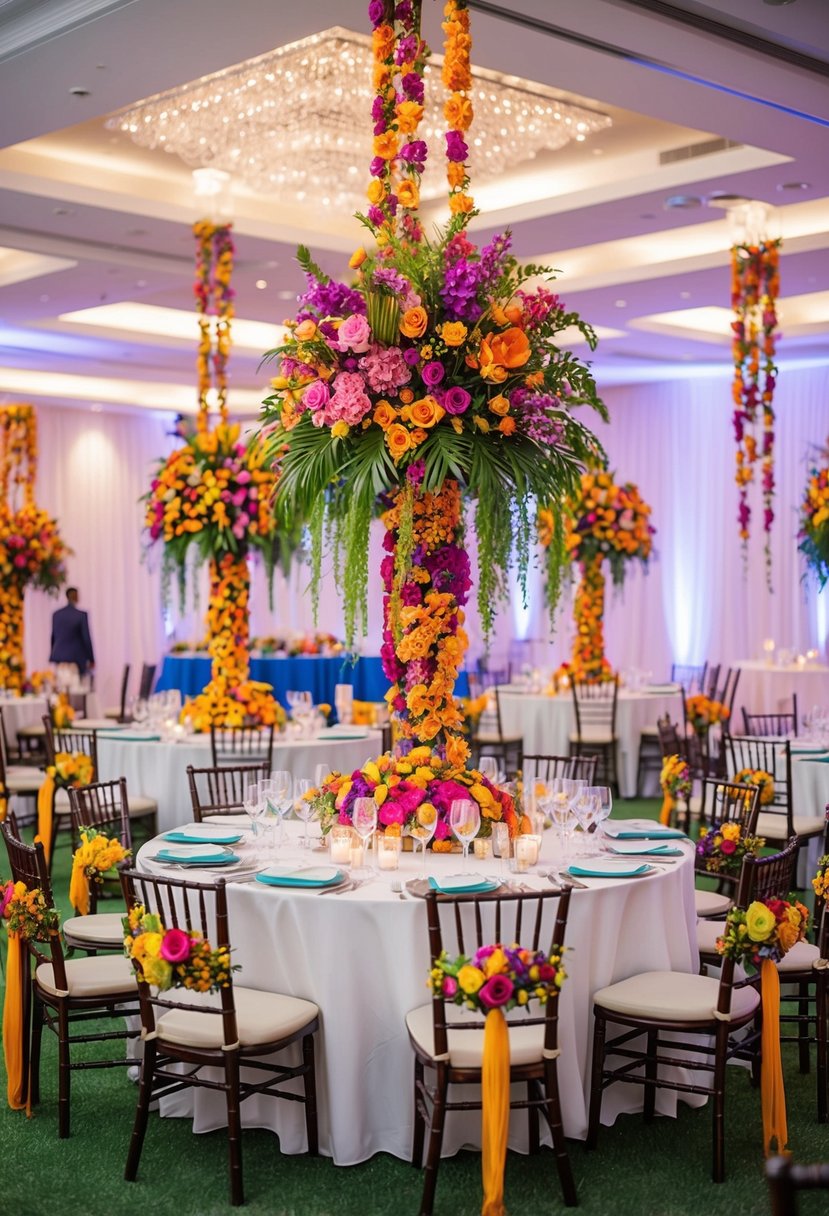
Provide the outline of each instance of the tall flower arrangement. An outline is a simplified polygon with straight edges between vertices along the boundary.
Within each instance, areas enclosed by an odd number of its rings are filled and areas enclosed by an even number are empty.
[[[829,580],[829,442],[826,447],[817,451],[810,469],[800,508],[799,549],[805,558],[807,567],[817,578],[821,590]]]
[[[731,326],[734,369],[733,386],[733,421],[736,446],[736,481],[739,493],[738,506],[739,533],[745,550],[750,534],[749,486],[754,482],[756,467],[760,463],[767,577],[770,587],[771,569],[770,534],[774,518],[774,421],[773,398],[777,373],[775,358],[777,320],[776,301],[779,294],[779,240],[732,246],[731,255],[732,279],[731,300],[735,316]]]
[[[60,536],[56,520],[36,505],[34,497],[38,455],[36,413],[31,405],[14,404],[0,407],[0,687],[20,692],[25,682],[23,603],[26,587],[33,587],[55,595],[66,579],[65,559],[69,551]]]
[[[201,221],[193,227],[197,246],[195,287],[200,336],[197,355],[198,412],[194,429],[179,428],[184,443],[159,464],[146,497],[145,528],[149,544],[163,546],[162,573],[166,596],[172,575],[176,574],[183,602],[189,564],[209,562],[210,589],[206,622],[212,677],[204,691],[183,708],[197,730],[208,730],[210,725],[283,724],[284,715],[269,686],[249,679],[249,554],[260,554],[271,582],[276,562],[290,552],[291,542],[287,530],[279,528],[270,506],[279,472],[257,437],[243,443],[239,425],[229,423],[227,407],[227,366],[234,293],[230,285],[234,249],[229,226]],[[219,422],[210,426],[209,392],[215,386]]]
[[[439,747],[460,728],[451,688],[466,647],[461,618],[470,581],[461,528],[461,495],[473,500],[479,561],[478,606],[486,630],[490,628],[512,555],[525,578],[532,534],[531,497],[555,503],[576,486],[582,463],[598,442],[571,410],[585,402],[605,415],[588,368],[556,343],[558,333],[575,324],[594,346],[594,332],[547,287],[550,269],[517,262],[507,232],[478,249],[465,232],[475,206],[468,190],[466,133],[471,120],[468,13],[464,4],[451,2],[445,8],[446,155],[451,217],[445,227],[427,238],[416,215],[420,178],[429,150],[415,135],[422,114],[423,68],[429,53],[419,33],[420,3],[370,4],[375,62],[374,143],[366,214],[359,218],[375,241],[372,253],[360,248],[350,262],[357,275],[352,285],[333,281],[300,249],[308,286],[282,346],[269,354],[279,362],[263,415],[274,455],[280,455],[281,473],[276,499],[278,511],[310,521],[314,582],[318,580],[327,525],[344,594],[347,642],[365,622],[369,524],[380,500],[388,508],[384,658],[392,685],[392,704],[407,732],[420,742]],[[565,561],[561,528],[550,561],[556,573]]]
[[[600,680],[612,677],[612,668],[605,655],[603,627],[605,592],[604,562],[609,563],[613,585],[622,586],[630,562],[638,561],[646,566],[652,552],[655,529],[650,522],[651,507],[643,500],[636,484],[618,482],[615,473],[593,469],[582,474],[578,490],[569,500],[565,523],[564,544],[571,561],[579,566],[580,578],[574,605],[575,629],[570,677],[579,680]],[[542,545],[549,545],[553,534],[553,517],[549,508],[539,512],[539,535]]]

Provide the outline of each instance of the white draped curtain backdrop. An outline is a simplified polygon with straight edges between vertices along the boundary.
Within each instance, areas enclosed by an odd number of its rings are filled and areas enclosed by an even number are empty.
[[[764,638],[800,653],[816,648],[825,659],[829,634],[829,589],[819,596],[814,581],[803,581],[803,563],[797,551],[798,508],[812,445],[825,443],[829,432],[829,368],[782,368],[775,397],[777,501],[772,544],[774,593],[766,592],[759,487],[754,497],[753,533],[746,572],[737,533],[730,379],[728,374],[609,389],[604,393],[613,422],[598,429],[620,479],[635,481],[653,509],[656,554],[647,572],[632,570],[620,595],[609,592],[606,611],[606,651],[615,668],[651,671],[656,679],[666,676],[672,662],[723,661],[760,657]],[[172,416],[100,413],[39,406],[40,447],[38,501],[58,517],[65,540],[75,551],[69,562],[70,583],[77,585],[90,616],[101,697],[115,703],[123,663],[159,662],[171,640],[196,640],[202,636],[207,584],[203,574],[199,607],[180,615],[176,603],[163,615],[157,569],[142,562],[142,496],[147,490],[154,463],[172,447]],[[571,637],[571,593],[566,592],[554,632],[549,628],[540,560],[530,572],[526,607],[512,577],[508,601],[497,618],[492,643],[493,665],[508,659],[549,670],[568,657]],[[253,571],[252,628],[254,635],[314,629],[307,568],[299,566],[274,580],[274,611],[270,611],[261,568]],[[51,612],[62,603],[31,592],[26,598],[26,654],[30,669],[47,666]],[[377,654],[381,639],[382,589],[379,577],[382,524],[374,525],[369,581],[369,622],[361,653]],[[330,562],[324,568],[318,627],[342,637],[342,614]],[[473,659],[484,647],[473,592],[466,619]]]

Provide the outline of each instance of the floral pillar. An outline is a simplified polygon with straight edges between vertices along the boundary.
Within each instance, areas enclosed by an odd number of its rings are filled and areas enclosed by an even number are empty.
[[[610,665],[605,656],[603,622],[605,595],[605,576],[603,572],[603,555],[598,555],[590,560],[581,562],[579,567],[581,578],[577,589],[574,608],[575,634],[573,649],[573,674],[578,679],[600,679],[610,672]]]
[[[237,687],[249,678],[249,645],[250,635],[248,606],[250,581],[247,561],[226,554],[220,561],[212,560],[209,569],[210,585],[207,618],[208,650],[211,660],[211,685],[222,683],[227,687]]]
[[[3,588],[0,598],[0,687],[17,692],[21,690],[25,675],[23,647],[24,638],[23,591],[19,583],[12,578]]]
[[[460,543],[462,522],[460,490],[457,481],[447,480],[439,492],[424,492],[409,480],[383,518],[388,530],[383,542],[388,555],[383,560],[384,604],[383,669],[391,685],[387,698],[403,736],[434,748],[442,746],[451,762],[462,765],[468,757],[468,746],[462,736],[463,718],[452,693],[468,645],[463,610],[471,586],[468,555]]]

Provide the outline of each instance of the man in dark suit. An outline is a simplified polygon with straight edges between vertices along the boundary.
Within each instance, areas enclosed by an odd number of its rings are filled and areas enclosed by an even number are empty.
[[[59,664],[70,664],[76,666],[79,677],[84,677],[94,666],[94,654],[89,629],[88,614],[77,607],[78,593],[77,588],[71,587],[66,590],[67,605],[53,614],[52,621],[50,661]]]

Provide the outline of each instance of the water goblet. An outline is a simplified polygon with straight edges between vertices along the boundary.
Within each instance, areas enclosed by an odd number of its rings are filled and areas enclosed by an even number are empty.
[[[376,829],[377,819],[377,808],[374,798],[356,798],[353,804],[352,811],[352,826],[360,838],[361,844],[361,853],[359,871],[364,872],[368,869],[366,862],[366,843]]]
[[[253,853],[258,856],[258,823],[265,811],[265,802],[260,781],[251,781],[244,787],[243,802],[244,809],[251,821],[253,837]]]
[[[497,758],[493,756],[483,755],[479,758],[478,769],[484,778],[488,780],[493,784],[496,784],[499,772],[499,763]]]
[[[426,873],[426,851],[429,843],[434,836],[437,824],[437,810],[429,803],[425,803],[418,808],[415,820],[408,829],[408,833],[412,839],[415,853],[419,842],[421,849],[421,857],[422,873]]]
[[[293,787],[293,802],[294,812],[303,821],[303,830],[302,847],[307,850],[310,846],[308,830],[309,821],[315,816],[315,811],[311,801],[307,796],[312,787],[309,778],[294,778]]]
[[[469,845],[480,829],[480,809],[478,803],[472,800],[458,799],[451,802],[449,817],[449,824],[453,832],[462,845],[463,851],[462,869],[466,872],[467,866]]]
[[[613,801],[611,788],[607,786],[588,787],[588,792],[597,797],[599,805],[595,820],[595,834],[601,838],[605,837],[604,825],[612,811]]]
[[[580,843],[582,851],[588,855],[591,851],[591,842],[590,833],[596,822],[600,807],[600,803],[598,795],[590,792],[589,787],[579,791],[572,804],[572,810],[582,834]]]
[[[317,764],[315,768],[315,776],[314,783],[316,788],[321,790],[327,779],[332,773],[331,765],[325,764]]]

